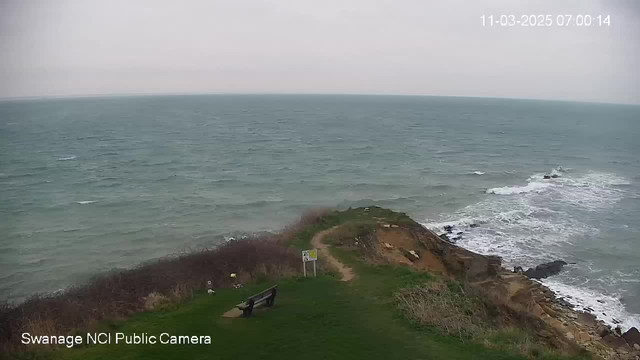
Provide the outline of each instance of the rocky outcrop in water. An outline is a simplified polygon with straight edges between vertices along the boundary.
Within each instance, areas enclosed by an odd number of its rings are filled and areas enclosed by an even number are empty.
[[[540,279],[548,277],[554,275],[558,274],[567,263],[561,260],[557,260],[539,265],[534,268],[530,268],[523,273],[527,276],[532,279]]]

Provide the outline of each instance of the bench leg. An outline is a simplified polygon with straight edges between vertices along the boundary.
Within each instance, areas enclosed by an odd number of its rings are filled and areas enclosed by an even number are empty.
[[[254,305],[254,300],[250,300],[247,307],[244,309],[243,310],[243,316],[246,317],[250,316],[252,313],[252,312]]]
[[[277,289],[273,289],[270,296],[266,301],[266,306],[269,307],[273,306],[277,292]]]

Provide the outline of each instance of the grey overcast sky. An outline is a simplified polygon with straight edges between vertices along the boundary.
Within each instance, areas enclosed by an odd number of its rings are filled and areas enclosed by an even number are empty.
[[[533,0],[527,1],[505,0],[209,0],[0,0],[0,97],[63,96],[74,95],[160,93],[312,93],[411,94],[530,98],[625,103],[640,103],[640,1],[630,0]],[[590,15],[595,23],[597,15],[610,16],[610,26],[482,27],[482,14],[489,16],[541,14],[558,15]]]

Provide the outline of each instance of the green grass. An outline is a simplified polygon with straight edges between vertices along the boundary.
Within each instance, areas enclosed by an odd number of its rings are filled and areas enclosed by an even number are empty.
[[[229,319],[220,316],[250,295],[272,285],[266,282],[241,289],[222,289],[214,296],[199,293],[194,300],[171,311],[141,313],[122,323],[110,322],[102,325],[112,332],[159,334],[165,332],[175,335],[211,335],[212,345],[94,345],[71,349],[61,349],[50,355],[58,359],[310,359],[502,359],[524,359],[519,353],[508,348],[490,348],[474,343],[464,342],[454,337],[441,335],[437,330],[412,323],[401,315],[395,304],[394,295],[398,289],[433,280],[431,275],[396,266],[372,266],[361,261],[352,253],[339,249],[333,249],[333,254],[356,270],[357,278],[347,284],[328,274],[321,274],[316,278],[293,278],[281,280],[275,306],[271,309],[256,311],[252,317]],[[308,248],[311,237],[317,232],[347,221],[364,221],[374,216],[399,224],[408,221],[406,215],[372,207],[368,213],[358,209],[332,213],[321,222],[300,232],[292,245],[301,248]]]
[[[479,345],[465,344],[452,337],[441,336],[412,326],[394,312],[391,297],[393,286],[426,280],[427,276],[398,268],[382,267],[371,272],[385,275],[378,280],[390,280],[395,285],[378,283],[365,276],[359,278],[369,280],[351,284],[341,282],[329,276],[303,279],[290,279],[280,283],[276,305],[271,309],[256,312],[253,317],[229,319],[219,316],[247,295],[260,290],[269,284],[251,286],[241,290],[229,289],[219,291],[216,296],[200,295],[190,303],[170,312],[152,312],[140,314],[122,324],[110,324],[114,332],[158,334],[165,332],[177,335],[211,335],[212,345],[101,345],[58,351],[54,354],[60,359],[174,359],[178,358],[201,359],[285,359],[302,357],[309,359],[455,359],[515,359],[520,357],[500,351],[486,349]]]
[[[362,225],[366,224],[373,227],[378,219],[386,222],[400,225],[419,226],[407,214],[373,206],[364,211],[365,208],[356,208],[340,211],[332,211],[321,219],[319,223],[307,226],[296,234],[298,235],[288,244],[299,249],[305,249],[309,247],[311,239],[317,232],[330,228],[334,226],[350,222]]]

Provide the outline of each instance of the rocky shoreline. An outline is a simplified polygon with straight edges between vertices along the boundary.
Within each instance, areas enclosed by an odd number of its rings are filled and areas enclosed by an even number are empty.
[[[613,328],[589,312],[575,310],[573,306],[561,297],[557,297],[553,291],[539,283],[530,280],[528,291],[533,301],[533,313],[551,327],[556,330],[568,340],[575,342],[589,351],[605,359],[614,359],[635,360],[640,359],[640,333],[637,328],[633,327],[624,332],[620,327]],[[523,274],[510,273],[503,273],[498,278],[506,282],[523,283]],[[550,331],[542,330],[537,334],[550,340],[554,336]]]
[[[408,264],[413,267],[457,278],[461,278],[490,295],[495,302],[505,304],[515,312],[540,320],[542,325],[536,332],[536,336],[557,348],[566,348],[577,345],[602,359],[640,360],[640,333],[637,328],[633,327],[624,331],[619,327],[613,328],[587,311],[576,310],[573,305],[536,280],[558,274],[567,263],[561,260],[556,260],[525,270],[517,266],[513,271],[503,268],[501,258],[497,256],[485,256],[459,247],[455,243],[464,234],[451,226],[444,226],[445,233],[439,235],[424,227],[416,228],[399,227],[393,224],[379,224],[375,237],[379,243],[377,247],[379,255],[391,262]],[[473,223],[470,227],[480,226]]]

